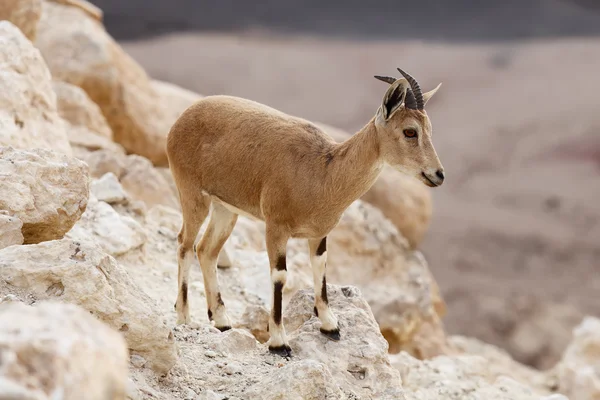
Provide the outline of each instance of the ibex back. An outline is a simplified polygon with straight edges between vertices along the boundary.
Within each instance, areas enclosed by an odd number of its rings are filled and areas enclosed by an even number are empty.
[[[272,293],[269,350],[287,357],[291,352],[282,323],[282,291],[286,281],[286,243],[291,238],[304,238],[308,241],[314,278],[315,302],[314,309],[322,324],[320,331],[335,341],[341,338],[337,319],[328,306],[326,281],[327,235],[335,227],[346,208],[369,189],[386,163],[432,187],[442,185],[444,172],[431,141],[432,125],[423,107],[441,85],[424,95],[412,76],[398,69],[405,78],[375,77],[390,84],[374,117],[357,133],[343,143],[336,143],[320,129],[306,120],[291,116],[259,103],[231,96],[209,96],[190,106],[174,124],[168,136],[167,151],[170,167],[179,192],[184,224],[178,237],[179,292],[175,306],[179,323],[190,323],[188,295],[189,270],[193,260],[194,243],[212,202],[213,209],[207,228],[196,249],[203,275],[209,318],[222,331],[231,327],[217,279],[217,261],[230,262],[223,246],[233,229],[239,214],[266,222],[266,244],[271,271]]]

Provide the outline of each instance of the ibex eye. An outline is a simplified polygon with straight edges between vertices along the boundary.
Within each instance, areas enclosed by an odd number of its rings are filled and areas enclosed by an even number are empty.
[[[417,133],[416,130],[412,129],[406,129],[402,131],[407,138],[413,138],[417,137]]]

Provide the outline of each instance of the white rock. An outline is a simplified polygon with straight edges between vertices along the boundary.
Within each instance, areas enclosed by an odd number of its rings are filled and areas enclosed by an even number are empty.
[[[144,201],[149,208],[155,205],[161,204],[175,209],[179,208],[179,202],[172,190],[164,175],[157,170],[148,159],[137,155],[130,155],[125,159],[123,172],[120,178],[120,182],[127,193],[133,198]]]
[[[541,393],[549,391],[549,387],[553,386],[552,379],[549,378],[545,372],[521,364],[516,361],[505,351],[494,346],[480,341],[474,338],[470,338],[459,336],[448,337],[448,343],[450,350],[450,355],[470,355],[483,357],[487,361],[486,365],[481,368],[489,378],[490,381],[504,375],[512,378],[523,384],[535,389]]]
[[[18,217],[9,216],[7,210],[2,210],[4,211],[0,211],[0,249],[13,245],[18,245],[23,244],[24,239],[21,231],[23,223]]]
[[[90,189],[97,199],[110,204],[121,203],[125,203],[127,200],[127,195],[113,172],[108,172],[100,178],[92,181]]]
[[[552,395],[541,397],[540,396],[540,400],[569,400],[567,397],[561,394],[552,394]]]
[[[113,142],[113,135],[111,129],[98,106],[87,96],[86,92],[79,87],[66,82],[58,81],[53,81],[52,85],[57,97],[57,106],[59,114],[65,121],[67,135],[72,146],[79,146],[90,150],[107,149],[119,153],[123,153],[124,151],[121,146]]]
[[[479,356],[441,356],[425,361],[420,361],[403,352],[392,356],[394,366],[400,370],[402,379],[402,386],[405,391],[407,400],[538,400],[542,399],[544,395],[506,376],[495,376],[490,373],[488,361]]]
[[[185,388],[184,391],[183,395],[183,399],[188,400],[193,400],[196,398],[197,394],[193,390],[189,388]]]
[[[16,296],[12,294],[8,294],[0,299],[0,303],[14,302],[18,302],[20,301]]]
[[[118,177],[122,176],[124,172],[126,157],[124,153],[123,154],[105,149],[94,151],[83,151],[78,153],[77,157],[89,164],[90,174],[93,178],[99,178],[109,172],[111,172]]]
[[[22,149],[42,148],[49,149],[68,155],[72,154],[70,145],[66,134],[64,122],[57,113],[56,96],[52,88],[50,73],[40,53],[23,34],[18,28],[8,21],[0,21],[0,146],[11,146]]]
[[[254,337],[248,331],[241,329],[232,329],[227,331],[222,335],[220,335],[218,345],[213,348],[223,354],[233,354],[247,352],[256,349],[258,343]]]
[[[276,400],[280,399],[293,400],[302,400],[345,399],[344,395],[334,382],[333,378],[327,367],[323,364],[313,360],[304,360],[284,366],[274,373],[271,374],[248,390],[248,398],[259,400]]]
[[[194,399],[197,400],[222,400],[224,396],[219,395],[213,391],[211,390],[204,390]]]
[[[269,334],[266,330],[269,318],[269,310],[265,306],[259,305],[251,305],[253,304],[247,306],[239,322],[240,325],[251,332],[261,343],[267,342],[269,338]]]
[[[61,117],[74,126],[81,126],[89,129],[92,133],[112,141],[112,131],[100,109],[97,104],[90,99],[84,90],[77,86],[66,82],[54,80],[52,84],[53,89],[57,97],[57,108]]]
[[[55,302],[42,302],[33,307],[20,303],[0,304],[0,398],[13,400],[48,399],[80,400],[85,392],[85,398],[90,400],[125,399],[127,373],[127,345],[120,334],[92,316],[86,311],[74,305]]]
[[[142,226],[135,220],[128,216],[121,215],[108,204],[102,201],[98,201],[93,195],[90,198],[86,211],[72,229],[66,236],[69,238],[83,242],[87,242],[91,241],[98,244],[108,253],[115,256],[124,254],[143,245],[146,240],[146,234]]]
[[[45,2],[42,6],[42,14],[38,27],[38,35],[35,43],[43,55],[54,78],[77,85],[82,88],[101,109],[113,131],[115,141],[123,146],[128,152],[143,155],[156,164],[166,165],[166,136],[172,123],[161,98],[152,86],[146,73],[112,38],[97,19],[81,7]]]
[[[45,149],[21,150],[10,147],[0,147],[0,210],[8,210],[9,214],[17,217],[23,222],[22,231],[25,244],[37,243],[48,240],[60,239],[69,231],[85,210],[88,202],[89,188],[88,165],[77,159]]]
[[[330,340],[319,331],[322,322],[313,314],[314,296],[312,290],[301,290],[294,295],[287,306],[284,316],[284,323],[289,333],[293,355],[301,359],[311,359],[326,365],[339,387],[345,392],[352,393],[359,398],[386,398],[388,393],[401,393],[400,378],[397,370],[392,367],[387,354],[388,344],[381,334],[379,328],[369,307],[358,288],[350,286],[341,287],[329,284],[328,289],[329,305],[337,316],[340,328],[341,340],[336,342]]]
[[[136,354],[132,354],[130,358],[130,360],[131,364],[137,368],[143,368],[146,363],[146,360],[141,356]]]
[[[148,159],[134,154],[128,156],[123,153],[103,149],[95,151],[76,152],[78,157],[90,165],[90,174],[94,177],[99,178],[109,172],[113,173],[119,180],[124,190],[131,199],[143,201],[148,208],[158,205],[162,205],[179,211],[180,205],[174,187],[173,179],[169,173],[165,173],[165,168],[155,168]]]
[[[54,299],[79,305],[123,334],[131,350],[145,358],[153,369],[163,372],[168,371],[176,362],[176,354],[173,333],[162,320],[162,316],[158,314],[154,303],[136,284],[114,258],[104,253],[98,245],[66,239],[27,246],[13,246],[0,250],[0,284],[4,283],[17,290],[26,290],[38,299]]]
[[[593,317],[587,317],[573,330],[573,339],[571,343],[567,348],[562,359],[555,368],[559,386],[559,391],[574,400],[596,400],[600,398],[600,319]]]

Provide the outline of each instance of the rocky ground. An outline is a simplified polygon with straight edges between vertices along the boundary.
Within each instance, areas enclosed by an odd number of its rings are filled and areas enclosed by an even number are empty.
[[[165,399],[212,400],[221,399],[499,399],[591,400],[600,397],[600,321],[592,316],[578,322],[572,340],[558,363],[546,372],[523,366],[498,348],[471,338],[447,335],[441,321],[447,309],[420,247],[432,213],[429,191],[389,169],[367,196],[351,205],[331,236],[329,297],[342,329],[342,340],[334,343],[319,333],[320,320],[313,315],[313,297],[305,243],[293,240],[289,246],[290,275],[284,293],[284,319],[294,356],[289,360],[270,354],[266,348],[269,274],[262,225],[241,217],[227,245],[233,266],[218,270],[225,300],[235,323],[232,330],[220,333],[206,319],[204,290],[199,268],[193,268],[190,299],[193,325],[175,326],[177,232],[181,223],[176,192],[165,161],[164,134],[183,109],[201,95],[152,78],[104,31],[100,10],[81,0],[15,0],[0,7],[0,47],[0,352],[0,399]],[[401,207],[389,207],[397,187],[403,187]],[[336,139],[346,133],[326,127]]]

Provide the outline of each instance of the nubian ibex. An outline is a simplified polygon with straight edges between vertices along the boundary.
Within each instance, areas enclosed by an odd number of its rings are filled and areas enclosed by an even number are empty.
[[[404,78],[374,77],[390,84],[373,118],[358,132],[342,143],[337,143],[314,124],[253,101],[237,97],[218,95],[205,97],[186,109],[172,127],[168,136],[167,151],[170,167],[179,192],[184,223],[178,237],[178,294],[175,306],[178,324],[190,323],[188,296],[189,272],[195,249],[203,274],[209,318],[221,332],[232,327],[220,291],[217,275],[217,263],[224,244],[230,235],[240,214],[265,222],[266,242],[272,281],[272,305],[268,328],[270,333],[269,350],[288,357],[291,353],[282,320],[282,291],[286,281],[286,244],[290,238],[305,238],[308,242],[314,279],[315,301],[314,310],[321,322],[321,332],[334,340],[340,340],[338,321],[328,304],[326,280],[327,236],[348,206],[371,188],[385,163],[417,178],[430,187],[440,186],[444,180],[444,171],[432,143],[432,126],[424,107],[441,85],[423,95],[416,80],[398,68]],[[213,209],[205,233],[194,249],[194,242],[212,203]]]

